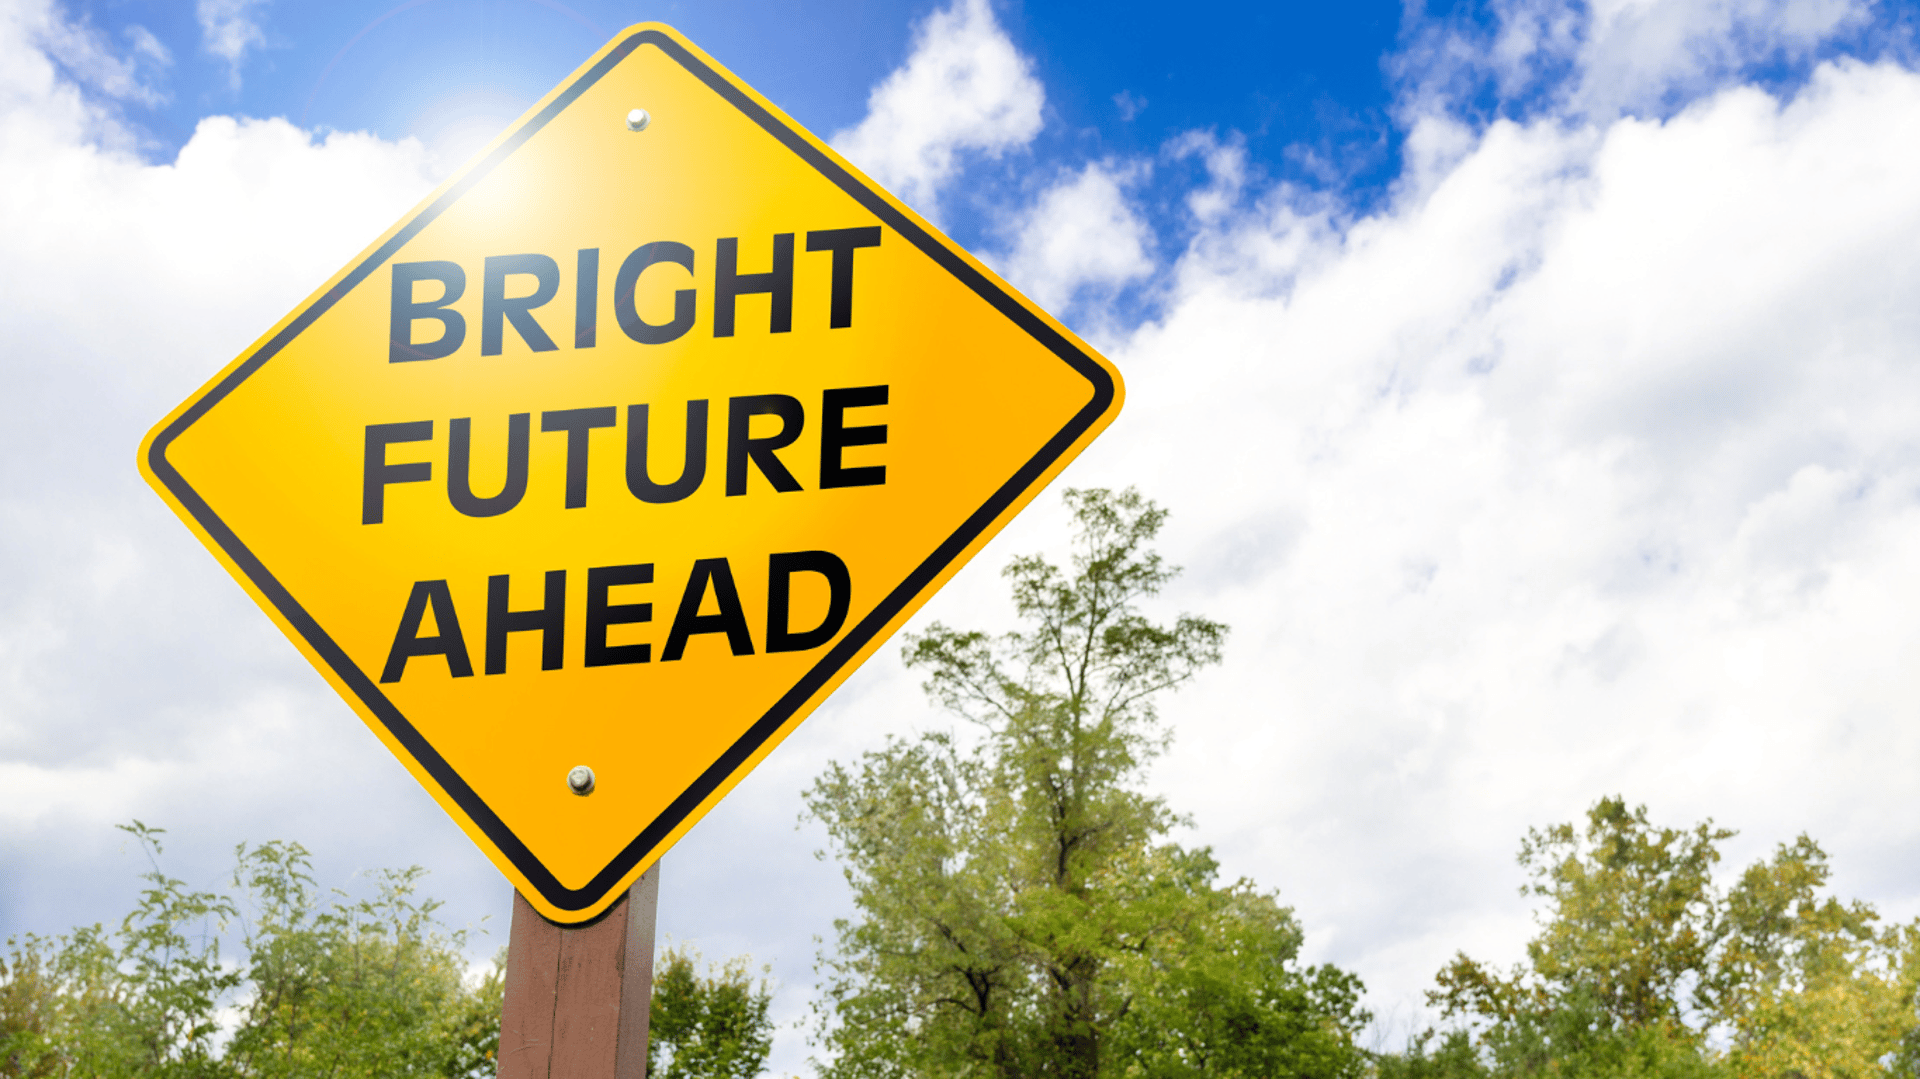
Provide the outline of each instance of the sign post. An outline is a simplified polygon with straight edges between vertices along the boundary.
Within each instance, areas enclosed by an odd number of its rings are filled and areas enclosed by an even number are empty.
[[[516,891],[504,989],[498,1079],[644,1079],[647,1061],[659,868],[658,860],[600,920],[585,926],[558,926],[544,919]]]
[[[497,139],[155,427],[140,450],[144,476],[374,732],[512,882],[528,915],[628,942],[602,922],[639,916],[642,875],[1112,421],[1123,399],[1119,375],[1105,359],[673,29],[649,23],[620,33]],[[517,912],[512,955],[547,954],[522,938]]]

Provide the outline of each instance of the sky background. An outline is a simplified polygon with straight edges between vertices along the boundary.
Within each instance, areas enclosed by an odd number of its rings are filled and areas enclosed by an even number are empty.
[[[509,887],[138,478],[133,453],[143,432],[619,29],[644,19],[670,22],[1101,347],[1128,378],[1127,410],[1061,483],[1139,487],[1173,511],[1162,548],[1187,571],[1157,610],[1202,612],[1234,626],[1226,661],[1166,704],[1177,740],[1152,777],[1227,872],[1279,890],[1308,929],[1307,957],[1360,973],[1384,1048],[1427,1022],[1421,994],[1453,951],[1511,963],[1532,930],[1513,857],[1520,835],[1617,793],[1676,826],[1711,817],[1732,829],[1726,876],[1804,831],[1834,855],[1836,889],[1902,919],[1920,916],[1920,782],[1920,98],[1915,5],[1853,0],[1499,0],[1495,3],[1191,5],[821,2],[663,4],[477,0],[307,4],[261,0],[0,0],[0,842],[0,933],[60,931],[128,910],[145,863],[112,824],[135,818],[168,828],[167,871],[211,886],[241,840],[298,839],[331,885],[378,866],[423,864],[452,924],[485,926],[477,957],[504,944]],[[944,721],[887,647],[664,859],[660,930],[717,956],[750,952],[778,981],[776,1071],[802,1073],[815,941],[848,903],[798,795],[827,762]],[[1006,627],[997,569],[1016,553],[1060,550],[1065,518],[1047,493],[921,614],[921,621]]]

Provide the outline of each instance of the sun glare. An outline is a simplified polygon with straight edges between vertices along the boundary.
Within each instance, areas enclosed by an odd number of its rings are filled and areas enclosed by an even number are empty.
[[[443,177],[469,159],[517,118],[531,102],[498,89],[466,89],[437,97],[419,109],[408,126],[411,134],[425,144],[432,155],[437,172]]]

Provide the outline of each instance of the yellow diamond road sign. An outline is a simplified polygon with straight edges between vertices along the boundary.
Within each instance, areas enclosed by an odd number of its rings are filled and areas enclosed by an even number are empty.
[[[1120,378],[1104,359],[670,28],[644,24],[618,36],[473,161],[157,426],[140,452],[145,476],[370,726],[548,919],[580,923],[605,909],[1110,422],[1121,402]]]

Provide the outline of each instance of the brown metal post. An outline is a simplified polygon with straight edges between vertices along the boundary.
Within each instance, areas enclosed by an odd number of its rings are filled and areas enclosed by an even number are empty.
[[[659,873],[657,861],[603,917],[585,926],[558,926],[543,919],[516,890],[505,975],[498,1079],[645,1079]]]

